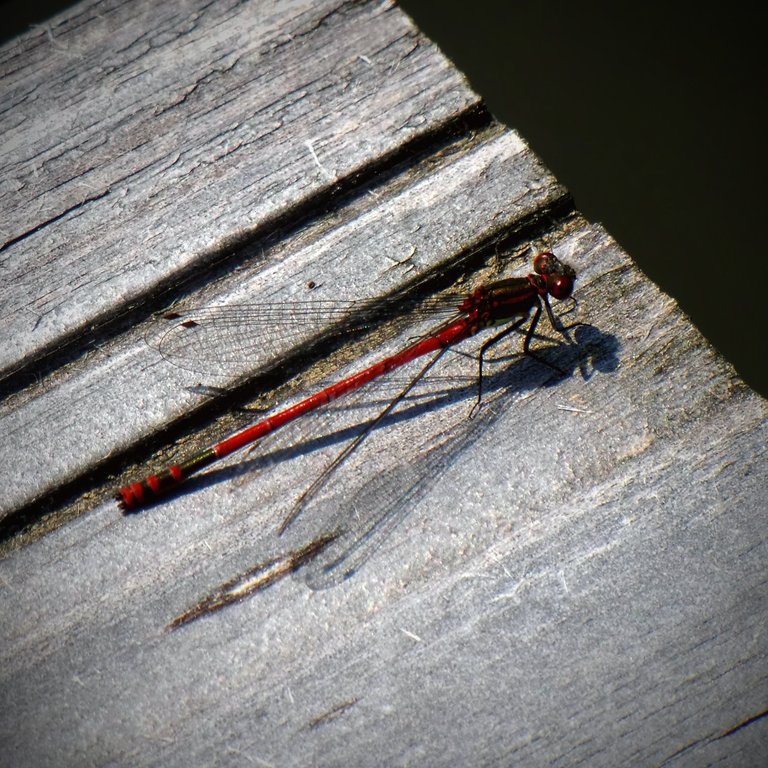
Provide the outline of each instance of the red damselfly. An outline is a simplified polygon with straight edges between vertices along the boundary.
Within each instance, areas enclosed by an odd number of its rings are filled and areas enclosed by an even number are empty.
[[[321,407],[418,358],[435,353],[413,380],[377,418],[376,423],[387,415],[415,384],[437,361],[446,350],[487,328],[502,327],[500,331],[481,345],[479,357],[478,404],[482,396],[483,356],[492,346],[521,326],[533,311],[533,317],[525,333],[522,352],[530,355],[530,345],[542,313],[546,311],[553,328],[567,338],[566,331],[555,317],[549,302],[549,295],[560,301],[571,297],[576,272],[550,252],[537,254],[533,261],[533,272],[524,277],[509,278],[479,287],[454,305],[455,310],[452,317],[399,352],[318,391],[297,403],[260,420],[161,472],[121,488],[116,497],[124,510],[134,510],[146,505],[213,463],[253,443],[296,419]],[[303,494],[302,501],[314,494],[335,467],[354,450],[370,430],[370,426],[334,460],[329,470]],[[243,311],[232,308],[223,334],[237,333],[238,318]],[[186,320],[177,327],[182,330],[199,331],[199,321]],[[301,500],[280,526],[281,532],[294,519],[301,507]],[[269,322],[278,322],[276,317]]]

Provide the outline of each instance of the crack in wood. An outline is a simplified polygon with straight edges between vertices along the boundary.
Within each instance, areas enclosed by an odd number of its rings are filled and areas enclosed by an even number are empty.
[[[340,535],[337,531],[321,537],[298,549],[277,556],[253,567],[223,584],[188,610],[173,619],[166,627],[168,631],[177,629],[198,619],[216,612],[229,605],[239,602],[252,595],[265,589],[272,584],[305,565],[316,557],[332,542]]]

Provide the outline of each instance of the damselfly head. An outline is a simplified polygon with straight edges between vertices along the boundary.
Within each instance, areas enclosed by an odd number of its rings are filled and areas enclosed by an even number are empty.
[[[549,252],[542,252],[535,257],[533,264],[535,272],[545,278],[547,293],[559,300],[569,298],[573,290],[576,275],[573,269],[559,260],[555,255]]]

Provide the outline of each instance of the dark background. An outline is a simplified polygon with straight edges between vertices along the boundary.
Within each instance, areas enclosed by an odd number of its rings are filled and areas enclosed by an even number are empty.
[[[697,3],[641,4],[563,0],[401,0],[401,6],[469,79],[499,120],[518,130],[573,195],[580,210],[590,219],[602,223],[653,280],[676,299],[704,334],[723,352],[750,386],[768,396],[768,347],[762,305],[768,292],[768,258],[760,240],[766,171],[765,128],[764,30],[758,5],[718,4],[713,8]],[[0,36],[7,39],[70,5],[59,0],[0,1]]]

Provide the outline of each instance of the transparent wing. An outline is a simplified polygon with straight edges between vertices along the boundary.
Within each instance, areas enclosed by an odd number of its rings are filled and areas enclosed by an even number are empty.
[[[333,533],[336,537],[315,559],[301,570],[301,577],[315,590],[339,583],[355,571],[372,555],[415,506],[429,493],[458,455],[480,436],[496,412],[492,407],[483,408],[475,419],[468,419],[477,390],[477,362],[474,357],[449,353],[381,420],[377,419],[389,401],[410,384],[405,374],[398,382],[388,381],[386,387],[345,409],[343,417],[349,421],[337,422],[332,445],[324,446],[325,453],[309,471],[296,472],[294,476],[317,477],[318,473],[331,472],[317,492],[301,503],[298,515],[287,531],[303,540]],[[365,439],[336,467],[335,460],[349,442],[362,433]],[[410,369],[411,376],[423,369],[423,363]]]
[[[372,473],[363,485],[339,492],[322,502],[326,508],[333,510],[326,524],[327,530],[336,534],[336,538],[302,572],[302,577],[311,589],[323,589],[338,584],[359,570],[421,501],[430,494],[456,459],[481,436],[496,413],[491,410],[482,411],[479,418],[470,420],[468,416],[469,409],[465,407],[462,414],[446,429],[399,455],[397,460],[387,465],[385,470]],[[313,510],[309,509],[304,513],[311,515]]]
[[[476,339],[467,354],[447,353],[427,376],[368,434],[357,450],[335,469],[329,482],[303,506],[294,526],[306,525],[312,537],[332,534],[336,536],[321,553],[301,570],[300,575],[312,589],[321,589],[338,584],[360,568],[419,504],[434,492],[448,470],[508,409],[517,396],[554,378],[546,367],[529,359],[526,365],[515,365],[521,356],[515,343],[494,361],[487,361],[482,409],[474,411],[477,392],[477,351],[483,339]],[[373,420],[380,411],[371,409],[367,418]],[[335,448],[337,456],[342,445]]]
[[[147,344],[158,350],[165,359],[180,367],[202,372],[215,372],[247,363],[255,369],[273,360],[293,345],[308,341],[323,330],[335,325],[350,324],[350,319],[360,315],[358,302],[344,303],[318,301],[283,304],[241,304],[204,307],[181,313],[172,312],[157,316],[145,337]]]
[[[146,344],[159,351],[166,360],[179,367],[205,373],[224,374],[247,365],[249,370],[257,370],[278,360],[293,348],[326,334],[341,335],[363,331],[376,327],[395,316],[407,318],[410,313],[422,318],[428,315],[437,319],[455,313],[462,297],[449,294],[420,302],[388,300],[373,302],[368,300],[347,302],[325,301],[219,305],[200,308],[182,312],[168,312],[155,317],[145,335]]]

